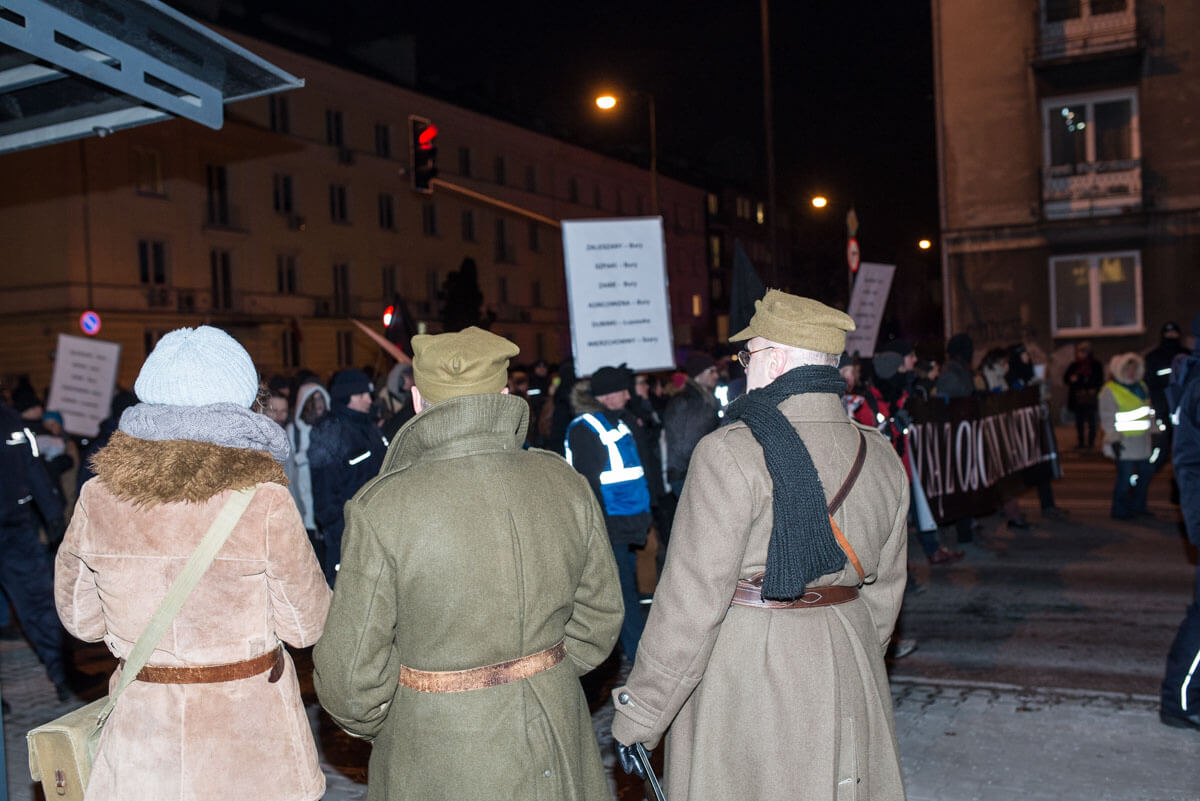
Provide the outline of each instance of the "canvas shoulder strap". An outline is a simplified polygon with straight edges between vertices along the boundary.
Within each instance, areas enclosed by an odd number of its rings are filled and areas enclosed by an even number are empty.
[[[108,702],[100,716],[100,722],[104,721],[113,708],[119,695],[137,676],[189,595],[213,561],[255,495],[257,487],[233,492],[208,529],[180,574],[171,586],[126,660],[118,686],[110,695]]]

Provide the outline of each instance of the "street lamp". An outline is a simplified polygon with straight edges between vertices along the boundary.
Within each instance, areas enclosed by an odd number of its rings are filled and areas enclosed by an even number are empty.
[[[923,250],[927,250],[931,248],[931,241],[927,239],[921,239],[918,243],[918,247]]]
[[[811,198],[811,205],[815,208],[821,209],[827,207],[828,201],[826,197],[818,195]]]
[[[656,107],[653,95],[647,92],[634,91],[629,93],[629,97],[642,97],[647,100],[649,113],[650,145],[650,156],[651,204],[653,214],[659,215],[657,169]],[[599,96],[595,100],[597,107],[605,112],[614,109],[618,103],[618,96],[608,94]]]

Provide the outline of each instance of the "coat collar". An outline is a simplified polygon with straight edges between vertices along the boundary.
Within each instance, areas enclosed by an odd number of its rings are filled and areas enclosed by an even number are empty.
[[[782,402],[779,408],[788,419],[793,422],[848,422],[849,419],[839,396],[829,393],[806,393],[799,395],[795,395]]]
[[[420,412],[400,429],[386,456],[381,473],[403,469],[420,462],[433,461],[489,452],[520,450],[524,444],[529,423],[529,407],[525,400],[516,396],[497,393],[456,397],[437,403]]]

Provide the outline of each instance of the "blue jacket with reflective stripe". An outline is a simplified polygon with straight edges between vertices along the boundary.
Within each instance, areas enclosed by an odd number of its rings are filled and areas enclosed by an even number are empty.
[[[570,437],[573,429],[579,425],[586,425],[608,453],[607,460],[599,476],[601,496],[608,516],[627,516],[648,512],[650,508],[650,494],[632,432],[622,420],[613,426],[604,415],[587,413],[575,418],[568,427],[564,447],[566,460],[575,467],[570,445]]]

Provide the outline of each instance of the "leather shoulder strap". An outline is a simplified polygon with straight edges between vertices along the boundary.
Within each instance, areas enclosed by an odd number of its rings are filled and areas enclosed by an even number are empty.
[[[859,445],[854,462],[845,480],[829,504],[828,509],[830,516],[836,513],[847,496],[858,477],[865,462],[866,452],[866,441],[862,431],[856,428],[859,435]]]

